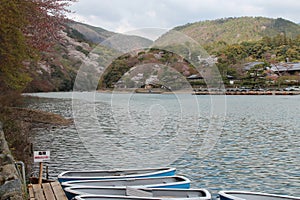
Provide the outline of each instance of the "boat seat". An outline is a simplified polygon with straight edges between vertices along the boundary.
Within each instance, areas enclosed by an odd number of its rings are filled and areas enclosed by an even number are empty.
[[[129,196],[145,197],[153,197],[153,194],[150,192],[144,191],[140,189],[131,187],[126,187],[126,195]]]
[[[187,198],[199,197],[199,195],[195,194],[187,194]]]

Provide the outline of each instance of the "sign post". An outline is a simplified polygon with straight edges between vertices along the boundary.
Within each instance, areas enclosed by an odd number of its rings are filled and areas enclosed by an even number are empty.
[[[39,173],[38,184],[41,185],[42,185],[43,170],[43,162],[40,162],[39,165]]]
[[[34,162],[38,162],[39,164],[39,175],[38,184],[40,185],[42,184],[43,170],[43,162],[45,161],[49,161],[50,159],[50,151],[34,151]]]

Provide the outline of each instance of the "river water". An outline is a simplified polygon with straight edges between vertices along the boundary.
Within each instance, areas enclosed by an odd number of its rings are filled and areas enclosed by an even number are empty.
[[[59,173],[66,170],[124,168],[140,167],[172,166],[177,168],[177,173],[187,176],[192,182],[192,187],[206,188],[214,194],[221,190],[242,190],[263,192],[287,195],[300,196],[300,125],[299,120],[300,114],[300,96],[294,96],[195,96],[187,94],[117,94],[95,93],[40,93],[31,95],[45,98],[33,99],[29,102],[28,107],[48,111],[59,114],[67,118],[75,118],[75,124],[67,127],[52,127],[36,129],[36,133],[33,139],[35,150],[51,150],[51,159],[48,163],[50,177],[56,178]],[[37,165],[34,172],[37,173]]]

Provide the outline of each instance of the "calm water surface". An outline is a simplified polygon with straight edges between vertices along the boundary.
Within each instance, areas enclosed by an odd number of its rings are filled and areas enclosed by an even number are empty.
[[[192,187],[208,188],[214,194],[221,190],[243,190],[263,192],[287,195],[300,196],[300,120],[300,96],[226,96],[226,117],[214,116],[212,110],[215,106],[209,96],[194,96],[185,94],[177,95],[163,95],[113,94],[115,95],[97,93],[94,114],[85,113],[92,102],[82,100],[80,114],[87,116],[80,126],[87,127],[88,139],[93,142],[83,144],[82,133],[78,133],[76,126],[43,128],[37,130],[34,139],[34,150],[51,150],[51,160],[48,164],[51,177],[55,178],[61,171],[69,170],[123,168],[138,166],[152,167],[157,162],[152,162],[155,156],[151,158],[150,154],[171,143],[176,134],[185,134],[181,136],[188,145],[179,144],[170,154],[170,165],[176,167],[178,173],[186,175],[192,182]],[[36,95],[44,98],[31,100],[28,106],[34,108],[57,113],[67,118],[73,118],[71,93],[41,93]],[[119,159],[119,152],[113,152],[102,143],[107,141],[102,138],[110,139],[111,145],[117,145],[127,152],[121,155],[125,159]],[[149,162],[129,159],[131,152],[149,152]],[[210,152],[199,154],[199,149],[207,137],[212,137],[213,144]],[[209,132],[212,121],[219,118],[222,123],[222,128]],[[82,99],[87,96],[92,93],[82,93]],[[133,136],[143,136],[139,139]],[[161,161],[162,165],[168,161]],[[176,155],[174,160],[171,155]]]

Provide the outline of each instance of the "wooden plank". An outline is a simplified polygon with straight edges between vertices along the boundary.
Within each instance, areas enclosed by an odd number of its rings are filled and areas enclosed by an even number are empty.
[[[55,181],[57,182],[52,182],[50,183],[52,187],[52,189],[54,193],[57,200],[68,200],[59,182]]]
[[[44,193],[44,194],[46,198],[46,200],[56,200],[56,199],[51,186],[50,183],[43,183],[42,186]]]
[[[30,185],[28,185],[29,198],[30,200],[34,200],[35,199],[34,194],[33,187],[31,183]]]
[[[33,186],[33,190],[35,198],[35,199],[40,200],[45,200],[45,199],[42,188],[41,189],[41,185],[35,184]]]

